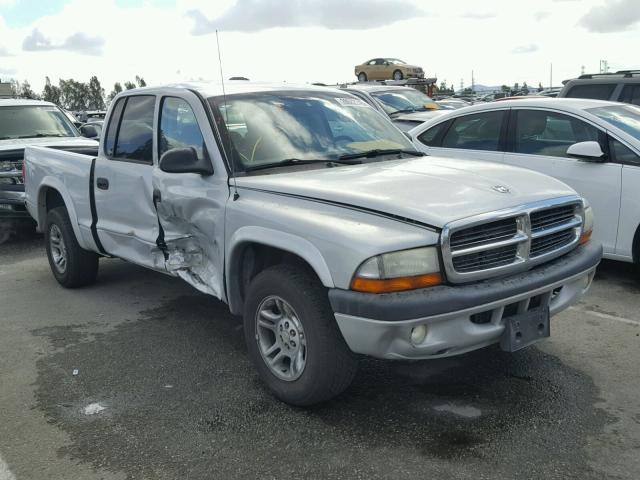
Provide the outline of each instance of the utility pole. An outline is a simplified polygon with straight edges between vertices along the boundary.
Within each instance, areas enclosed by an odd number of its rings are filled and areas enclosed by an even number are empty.
[[[585,73],[585,67],[583,64],[581,67],[581,75],[584,75]]]
[[[475,83],[474,72],[472,69],[471,74],[471,86],[472,92],[475,92]]]
[[[608,73],[609,69],[608,61],[606,60],[600,60],[600,73]]]
[[[553,87],[553,65],[551,62],[550,67],[550,89],[554,88]]]

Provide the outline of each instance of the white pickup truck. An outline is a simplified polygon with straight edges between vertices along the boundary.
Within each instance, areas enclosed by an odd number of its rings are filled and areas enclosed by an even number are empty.
[[[60,109],[52,103],[42,101],[21,99],[0,99],[0,245],[8,240],[13,233],[26,228],[33,228],[33,220],[25,209],[25,196],[22,171],[22,164],[25,146],[37,145],[84,153],[97,152],[98,142],[83,137]]]
[[[575,302],[588,289],[602,254],[601,246],[590,240],[593,219],[590,207],[571,188],[545,175],[513,167],[470,161],[424,158],[389,119],[349,93],[335,89],[242,83],[223,90],[212,84],[191,84],[131,90],[118,95],[110,107],[97,157],[39,147],[26,148],[26,206],[44,233],[52,273],[64,287],[80,287],[96,281],[99,257],[116,257],[181,278],[199,290],[226,302],[233,314],[243,315],[248,352],[263,382],[281,399],[291,404],[308,405],[330,399],[348,387],[355,373],[358,353],[388,359],[429,359],[456,355],[496,343],[512,352],[550,335],[549,317]]]

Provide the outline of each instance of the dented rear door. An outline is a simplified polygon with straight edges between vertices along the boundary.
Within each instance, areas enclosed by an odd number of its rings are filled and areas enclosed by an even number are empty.
[[[180,277],[197,289],[218,298],[225,299],[223,283],[224,239],[224,208],[229,196],[227,177],[204,106],[198,96],[188,91],[174,96],[163,96],[159,102],[157,158],[161,158],[164,153],[172,149],[193,147],[199,158],[208,160],[213,167],[213,175],[204,175],[196,173],[168,173],[161,170],[158,165],[154,168],[153,179],[154,202],[160,229],[157,246],[163,252],[166,271]]]

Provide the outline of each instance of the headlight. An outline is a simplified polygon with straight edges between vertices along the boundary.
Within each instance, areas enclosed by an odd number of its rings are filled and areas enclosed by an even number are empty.
[[[584,222],[582,232],[579,243],[582,245],[587,243],[590,239],[593,231],[594,221],[594,216],[592,208],[587,204],[584,210]]]
[[[424,247],[413,249],[393,252],[375,256],[363,262],[356,272],[351,283],[351,290],[370,293],[386,293],[427,287],[442,283],[437,249],[433,247]]]

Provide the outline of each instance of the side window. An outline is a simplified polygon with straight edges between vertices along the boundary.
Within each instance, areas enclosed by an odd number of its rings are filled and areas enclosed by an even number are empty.
[[[443,122],[425,131],[418,136],[418,140],[422,143],[427,146],[436,147],[440,146],[441,132],[442,134],[449,122]]]
[[[622,102],[628,103],[636,105],[640,105],[640,85],[625,85],[623,89],[622,94],[620,100]]]
[[[443,138],[442,147],[447,148],[452,148],[476,150],[497,151],[499,150],[500,137],[504,115],[504,111],[492,111],[490,112],[468,115],[454,119],[452,124]]]
[[[573,87],[567,92],[566,97],[571,98],[580,98],[604,100],[609,100],[617,84],[586,84],[584,85],[577,85]]]
[[[515,138],[515,152],[519,153],[559,157],[565,157],[568,147],[576,143],[586,141],[600,141],[600,131],[595,127],[573,117],[546,111],[532,110],[519,110],[517,114]]]
[[[623,144],[619,141],[609,136],[610,151],[613,152],[614,157],[617,162],[629,165],[640,166],[640,157],[630,149]]]
[[[376,65],[385,65],[385,60],[383,59],[377,59],[376,61]]]
[[[113,151],[112,158],[137,161],[148,163],[152,164],[153,122],[153,118],[155,102],[155,97],[148,95],[127,97],[115,144]]]
[[[126,97],[124,98],[120,98],[115,105],[109,121],[108,127],[107,134],[105,138],[105,154],[109,157],[113,157],[117,131],[121,117],[124,106],[126,102]]]
[[[376,60],[375,59],[370,61],[366,64],[370,65],[374,65],[376,64]]]
[[[185,100],[174,97],[165,97],[162,102],[159,132],[159,156],[171,149],[178,148],[193,147],[196,151],[199,159],[203,159],[205,155],[204,139],[191,106]]]

